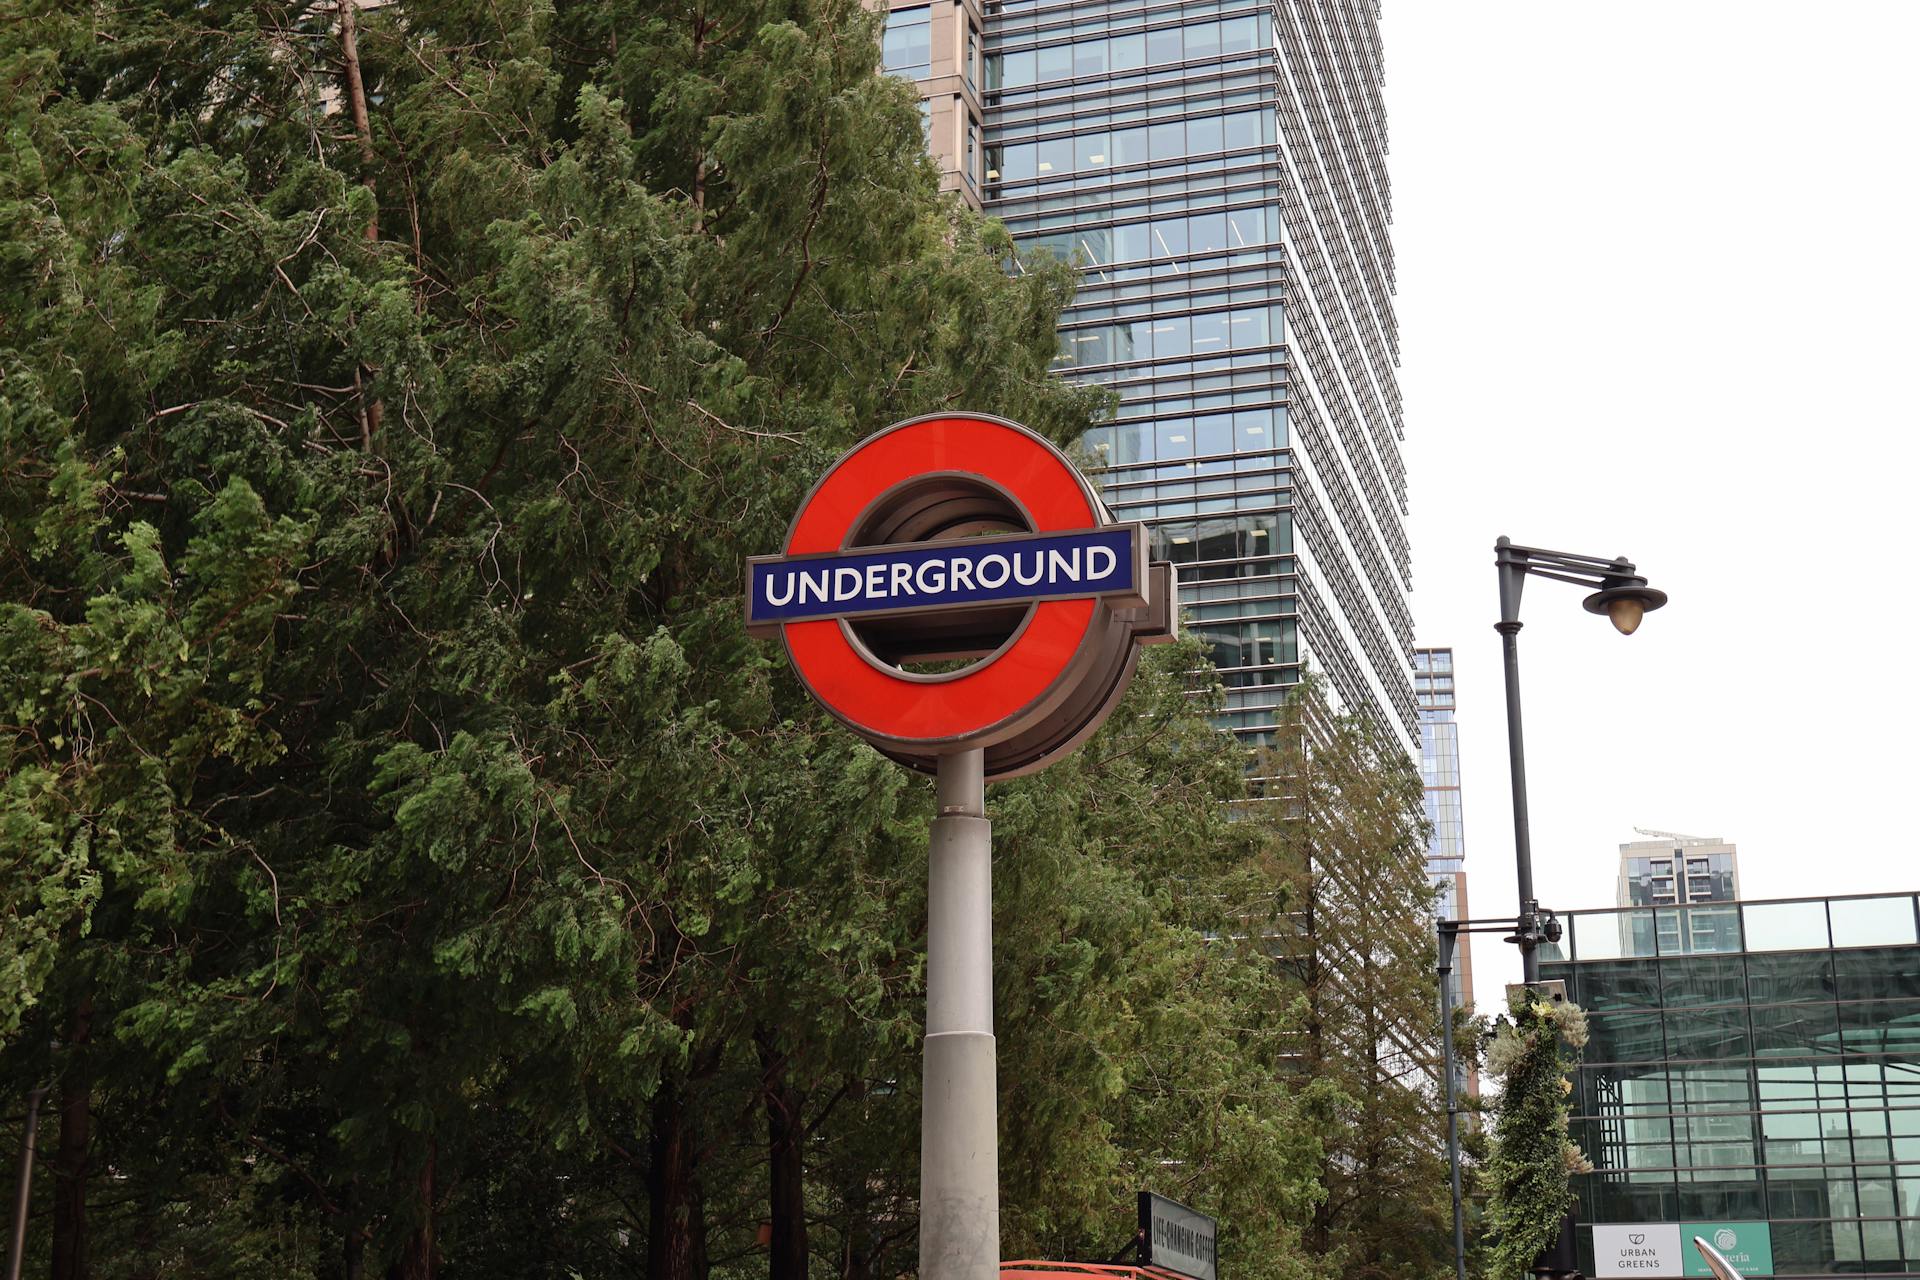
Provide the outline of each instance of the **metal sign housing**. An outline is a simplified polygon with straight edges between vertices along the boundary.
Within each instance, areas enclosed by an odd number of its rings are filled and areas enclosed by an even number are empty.
[[[753,634],[779,634],[803,683],[832,713],[892,759],[930,773],[944,754],[984,748],[988,779],[1032,772],[1084,740],[1110,711],[1131,677],[1139,645],[1172,638],[1175,628],[1171,566],[1149,563],[1145,527],[1115,522],[1090,484],[1060,451],[1025,427],[981,414],[943,414],[901,422],[865,439],[830,467],[796,514],[782,553],[748,561],[746,621]]]

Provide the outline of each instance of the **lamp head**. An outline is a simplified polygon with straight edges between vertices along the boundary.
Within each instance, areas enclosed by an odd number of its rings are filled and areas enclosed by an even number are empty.
[[[1583,605],[1589,612],[1606,614],[1620,634],[1631,635],[1637,630],[1645,614],[1666,605],[1668,597],[1664,592],[1648,587],[1644,578],[1633,576],[1607,580],[1607,585],[1584,600]]]

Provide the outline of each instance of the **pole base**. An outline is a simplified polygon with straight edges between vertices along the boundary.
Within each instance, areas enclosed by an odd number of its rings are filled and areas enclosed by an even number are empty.
[[[923,1280],[998,1280],[999,1242],[995,1036],[974,1031],[929,1034],[924,1041],[924,1074],[919,1277]]]

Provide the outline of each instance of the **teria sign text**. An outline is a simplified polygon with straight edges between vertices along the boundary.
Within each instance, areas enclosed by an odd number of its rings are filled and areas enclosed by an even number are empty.
[[[1145,538],[1143,526],[1123,525],[1082,531],[971,538],[867,548],[812,555],[754,558],[750,563],[749,628],[759,629],[805,620],[909,612],[924,612],[1002,603],[1089,597],[1139,597],[1144,589]]]

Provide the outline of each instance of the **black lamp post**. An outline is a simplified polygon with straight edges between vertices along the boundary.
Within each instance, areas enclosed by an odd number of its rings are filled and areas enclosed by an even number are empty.
[[[1515,933],[1507,939],[1521,947],[1524,983],[1531,985],[1539,982],[1538,944],[1548,936],[1533,886],[1517,657],[1517,635],[1522,625],[1518,618],[1522,589],[1529,574],[1590,588],[1583,605],[1589,612],[1606,614],[1622,634],[1632,635],[1645,614],[1666,604],[1667,594],[1649,587],[1632,563],[1623,558],[1605,559],[1517,545],[1502,535],[1495,546],[1500,598],[1500,619],[1495,628],[1502,635],[1519,902]]]

